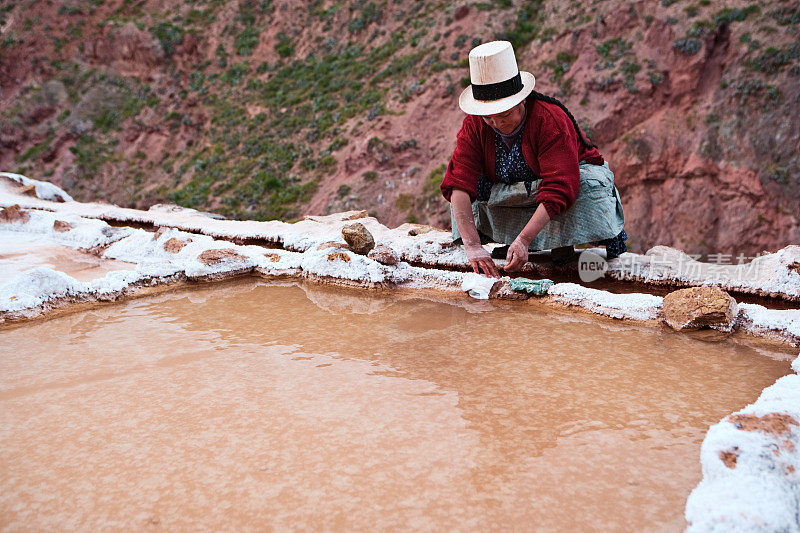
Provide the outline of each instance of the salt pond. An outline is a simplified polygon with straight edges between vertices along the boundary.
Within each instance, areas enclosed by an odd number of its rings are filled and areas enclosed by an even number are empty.
[[[308,284],[269,285],[249,279],[178,291],[4,329],[0,337],[0,526],[11,529],[130,529],[156,525],[171,529],[345,528],[350,529],[504,529],[513,528],[623,530],[683,529],[685,499],[701,478],[699,448],[709,426],[754,400],[775,379],[790,372],[788,358],[795,354],[733,340],[712,345],[672,331],[516,302],[451,299],[439,302],[408,294],[375,294]]]

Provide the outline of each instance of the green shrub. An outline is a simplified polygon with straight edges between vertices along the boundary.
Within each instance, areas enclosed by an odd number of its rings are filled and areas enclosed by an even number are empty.
[[[687,38],[678,40],[673,43],[673,47],[681,53],[688,55],[692,55],[696,54],[700,50],[702,46],[699,40],[695,38]]]
[[[784,48],[768,47],[754,59],[746,61],[746,65],[753,70],[769,74],[773,74],[782,71],[786,66],[791,64],[800,57],[800,43],[794,43]]]
[[[641,71],[642,68],[640,64],[634,60],[624,60],[620,67],[620,70],[624,77],[623,86],[631,92],[635,92],[634,80],[637,73]]]
[[[107,108],[102,110],[96,115],[95,115],[93,120],[94,128],[100,130],[105,133],[118,128],[121,122],[121,118],[116,109],[111,109]]]
[[[514,27],[510,30],[497,33],[496,38],[499,40],[509,40],[515,48],[521,47],[536,38],[538,30],[538,20],[541,7],[543,0],[527,0],[521,4],[517,14],[517,18],[515,22]]]
[[[345,138],[341,137],[336,137],[327,148],[328,151],[331,152],[335,151],[347,145],[349,141]]]
[[[176,46],[182,42],[184,31],[181,27],[176,26],[168,22],[162,22],[150,28],[150,32],[160,43],[166,55],[171,56],[174,52]]]
[[[54,135],[51,135],[44,141],[31,147],[19,156],[15,158],[15,162],[21,163],[25,162],[29,160],[34,160],[38,158],[43,152],[49,149],[51,143],[54,138]]]
[[[260,31],[254,27],[247,27],[239,34],[238,34],[234,40],[234,47],[238,55],[243,56],[248,56],[252,54],[253,50],[257,47],[259,38]]]
[[[412,68],[416,66],[427,53],[427,50],[421,50],[421,51],[409,53],[398,58],[387,67],[374,76],[370,82],[371,85],[375,85],[388,78],[397,78],[406,75]]]
[[[632,44],[618,37],[616,38],[609,39],[598,45],[596,45],[596,52],[604,59],[611,61],[615,61],[627,53],[631,49],[631,45]]]
[[[542,66],[547,67],[553,70],[553,74],[550,80],[556,83],[560,83],[565,73],[568,72],[572,64],[578,57],[565,51],[562,51],[557,54],[556,60],[542,63]]]
[[[294,53],[294,48],[289,37],[284,33],[282,32],[278,34],[278,41],[274,48],[282,58],[291,57]]]
[[[221,80],[231,85],[240,85],[247,75],[249,67],[247,62],[240,63],[234,64],[220,76],[220,80]]]
[[[404,193],[399,195],[395,201],[395,205],[398,209],[403,210],[408,210],[413,206],[413,202],[414,198],[411,194],[406,194]]]
[[[791,26],[800,23],[800,7],[790,7],[782,8],[769,12],[769,16],[775,20],[778,25],[785,26]]]
[[[648,79],[650,80],[651,84],[655,86],[660,84],[664,80],[664,76],[661,71],[653,70],[649,70],[647,73]]]
[[[98,141],[94,137],[87,135],[82,135],[69,150],[75,155],[75,161],[79,176],[83,178],[89,178],[95,176],[102,165],[110,158],[112,151],[108,146]]]
[[[765,95],[772,101],[778,100],[780,96],[780,90],[775,86],[764,83],[762,80],[746,78],[733,85],[734,95],[739,97],[739,104],[744,105],[747,101],[753,97],[760,97]]]
[[[326,170],[330,170],[336,167],[337,161],[334,156],[329,154],[325,156],[319,160],[319,166]]]
[[[220,68],[224,68],[227,66],[227,62],[228,54],[221,42],[217,47],[215,52],[218,59],[217,63]]]
[[[438,195],[442,181],[443,181],[446,168],[446,165],[443,163],[432,170],[429,174],[426,182],[423,187],[423,193],[430,195]]]
[[[728,25],[735,21],[740,22],[745,20],[749,15],[759,13],[760,9],[758,5],[752,4],[742,9],[738,8],[725,8],[716,13],[713,18],[714,22],[717,27],[724,25]]]

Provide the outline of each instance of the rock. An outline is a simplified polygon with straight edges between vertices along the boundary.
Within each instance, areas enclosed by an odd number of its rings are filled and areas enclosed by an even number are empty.
[[[152,238],[153,240],[157,240],[171,228],[164,226],[160,226],[154,233]]]
[[[354,220],[363,218],[367,218],[369,215],[367,211],[365,210],[358,210],[360,211],[356,211],[349,215],[342,218],[343,221],[348,220]]]
[[[164,243],[163,248],[166,252],[175,254],[181,251],[185,247],[187,243],[183,241],[173,237],[168,240]]]
[[[511,287],[509,281],[505,280],[500,280],[493,285],[489,294],[489,299],[518,300],[526,300],[531,296],[526,292],[522,292],[514,290]]]
[[[68,98],[68,94],[65,85],[61,82],[57,80],[50,80],[43,85],[42,90],[43,96],[48,104],[55,106],[59,106],[67,102]]]
[[[469,13],[470,9],[469,5],[464,4],[455,9],[453,15],[453,20],[457,21],[462,19],[466,17]]]
[[[694,330],[703,327],[710,327],[730,332],[734,320],[737,314],[737,303],[727,292],[715,287],[702,286],[676,290],[664,297],[661,313],[664,321],[675,330]]]
[[[375,242],[373,237],[363,224],[357,223],[342,227],[342,235],[352,251],[361,255],[367,255],[375,246]]]
[[[719,455],[720,459],[728,468],[733,469],[736,467],[738,456],[738,447],[735,447],[731,450],[719,451]]]
[[[265,253],[264,256],[272,262],[279,262],[281,258],[279,254],[273,253]]]
[[[137,75],[146,79],[152,79],[153,73],[160,64],[164,62],[172,50],[165,51],[160,42],[150,33],[146,30],[141,30],[132,22],[127,22],[121,29],[113,26],[109,30],[104,31],[105,35],[85,43],[85,55],[106,65],[112,65],[115,70],[126,76]]]
[[[758,416],[753,414],[735,414],[728,416],[727,420],[739,430],[751,432],[758,431],[779,436],[792,433],[792,426],[800,426],[800,422],[788,414],[780,413],[768,413],[762,416]]]
[[[56,111],[55,107],[47,105],[32,105],[27,111],[22,114],[22,118],[25,124],[31,126],[39,123],[53,115]]]
[[[348,244],[334,241],[327,241],[318,245],[316,249],[321,250],[331,248],[346,248]]]
[[[343,252],[335,252],[328,254],[327,259],[328,257],[328,261],[334,261],[341,260],[345,262],[349,262],[351,260],[348,254]]]
[[[367,254],[368,257],[384,265],[396,265],[400,260],[400,258],[396,252],[389,247],[383,244],[379,244]]]
[[[55,220],[53,226],[54,231],[62,233],[69,231],[73,229],[73,225],[65,221]]]
[[[19,205],[16,204],[0,210],[0,223],[16,223],[14,222],[25,223],[31,219],[29,213],[21,209]]]
[[[23,186],[18,189],[19,194],[24,195],[35,197],[38,197],[36,193],[36,189],[35,185],[26,185],[28,186]]]
[[[794,262],[788,265],[788,270],[793,271],[799,275],[800,275],[800,262]]]
[[[436,228],[428,225],[419,225],[409,230],[408,235],[411,236],[416,236],[431,232],[432,231],[436,231]]]
[[[244,261],[245,258],[232,249],[212,249],[202,252],[198,257],[199,261],[208,266],[220,263],[226,261]]]

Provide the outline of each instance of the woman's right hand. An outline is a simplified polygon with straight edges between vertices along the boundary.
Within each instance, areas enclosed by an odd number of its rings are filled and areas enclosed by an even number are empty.
[[[465,251],[468,259],[475,273],[481,274],[481,273],[491,277],[498,278],[500,277],[499,272],[492,258],[490,253],[486,251],[481,245],[474,246],[465,245]]]

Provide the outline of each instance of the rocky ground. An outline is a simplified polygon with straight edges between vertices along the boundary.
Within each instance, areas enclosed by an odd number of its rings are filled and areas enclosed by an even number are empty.
[[[537,75],[537,89],[563,99],[610,162],[623,200],[631,250],[641,252],[662,244],[693,254],[722,254],[723,263],[800,242],[800,133],[798,120],[800,60],[800,10],[789,0],[754,3],[705,0],[597,1],[591,7],[564,1],[414,2],[316,0],[306,3],[265,0],[180,2],[174,1],[26,0],[0,6],[0,117],[0,168],[46,179],[66,187],[77,199],[140,208],[166,202],[248,219],[295,218],[310,214],[363,208],[392,226],[409,221],[447,227],[447,206],[436,190],[463,116],[456,105],[467,71],[465,58],[472,45],[502,37],[514,42],[520,66]]]

